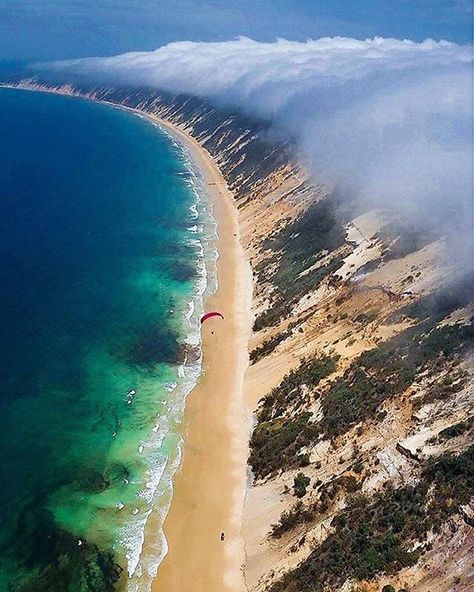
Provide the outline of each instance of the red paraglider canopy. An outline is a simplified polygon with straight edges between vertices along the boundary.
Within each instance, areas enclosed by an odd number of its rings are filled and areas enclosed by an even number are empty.
[[[205,313],[201,318],[200,322],[203,323],[208,319],[212,317],[217,316],[223,319],[224,319],[224,317],[220,312],[216,311],[210,311],[212,312]]]

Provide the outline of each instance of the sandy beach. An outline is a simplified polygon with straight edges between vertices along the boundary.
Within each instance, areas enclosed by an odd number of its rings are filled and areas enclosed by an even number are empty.
[[[247,592],[325,590],[377,592],[466,592],[474,589],[474,499],[471,485],[474,460],[472,206],[472,40],[464,8],[447,23],[434,11],[358,15],[316,7],[295,11],[296,2],[261,10],[229,4],[188,2],[185,11],[160,6],[134,11],[84,0],[69,20],[53,9],[25,20],[19,9],[8,21],[0,81],[3,116],[0,120],[2,221],[0,244],[6,265],[0,286],[3,315],[0,372],[6,376],[0,426],[4,471],[0,502],[5,519],[0,524],[0,592],[88,591],[93,592]],[[7,88],[77,97],[76,105],[57,97],[17,97]]]
[[[153,585],[154,592],[244,592],[243,571],[245,553],[242,535],[242,515],[246,486],[247,441],[252,418],[245,408],[243,398],[244,375],[248,364],[248,343],[251,326],[251,302],[252,282],[251,271],[240,242],[237,212],[232,196],[219,170],[206,151],[192,138],[174,126],[156,118],[152,118],[185,144],[205,178],[218,227],[217,247],[219,255],[217,263],[218,289],[206,302],[206,310],[220,310],[226,319],[209,319],[202,328],[203,370],[199,382],[187,398],[183,435],[184,439],[182,463],[174,478],[174,493],[169,513],[165,521],[164,530],[168,544],[168,553],[162,563]],[[221,533],[225,533],[225,540],[221,542]]]
[[[155,592],[247,592],[244,581],[245,547],[242,529],[244,505],[247,488],[248,443],[252,425],[252,411],[245,405],[244,392],[244,379],[248,364],[249,342],[253,318],[251,309],[253,284],[251,268],[241,244],[238,214],[234,199],[217,165],[207,151],[190,135],[167,121],[141,110],[102,101],[113,106],[133,111],[157,123],[186,147],[194,163],[202,173],[217,225],[217,290],[205,301],[205,310],[219,310],[226,318],[210,318],[202,327],[202,345],[203,357],[202,372],[197,384],[187,398],[182,436],[184,440],[181,465],[173,479],[173,498],[164,526],[168,549],[151,588]],[[142,553],[155,557],[158,551],[156,542],[159,519],[152,512],[147,523]],[[27,87],[23,89],[70,95],[74,92]]]

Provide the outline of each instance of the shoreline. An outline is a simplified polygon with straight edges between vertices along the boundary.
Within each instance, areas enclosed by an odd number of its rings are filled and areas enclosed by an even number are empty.
[[[225,312],[225,321],[213,319],[200,328],[199,313],[194,318],[205,359],[186,389],[186,408],[181,405],[172,450],[186,453],[183,462],[176,462],[166,481],[166,498],[147,505],[151,521],[139,531],[148,538],[133,579],[116,584],[130,592],[243,592],[284,587],[289,582],[299,590],[309,581],[322,586],[329,580],[339,589],[354,587],[452,590],[454,584],[464,589],[471,580],[469,516],[465,513],[465,481],[469,476],[472,371],[468,363],[473,301],[463,278],[441,264],[446,258],[446,237],[439,233],[416,235],[407,220],[386,209],[363,203],[338,216],[338,197],[331,187],[314,179],[284,142],[267,142],[257,123],[214,107],[210,101],[152,91],[148,94],[103,87],[85,97],[130,110],[153,121],[176,144],[207,178],[198,177],[207,215],[213,202],[220,232],[210,231],[204,252],[225,255],[213,268],[212,279],[219,273],[219,289],[214,302],[210,288],[199,302]],[[376,538],[384,537],[376,518],[393,505],[390,492],[416,483],[422,493],[406,519],[426,509],[425,528],[410,530],[411,544],[395,540],[395,553],[419,549],[415,564],[391,569],[385,553],[376,553],[382,568],[363,581],[357,568],[365,560],[347,527],[351,507],[362,515],[367,504],[373,508],[375,518],[367,523]],[[459,486],[446,508],[433,494],[449,473],[426,470],[438,464],[449,467],[453,461],[459,468]],[[340,537],[355,551],[341,571],[326,550]],[[248,266],[238,238],[239,228],[247,256],[255,267],[255,294],[249,295]],[[305,493],[295,514],[295,483],[303,475]],[[367,378],[376,380],[380,386],[366,409]],[[250,332],[251,305],[246,306],[247,295],[257,314],[256,332]],[[221,168],[236,198],[229,194],[225,182],[215,187]],[[67,84],[57,90],[62,94],[83,96]],[[266,413],[249,415],[263,397]],[[406,361],[407,351],[423,363],[415,368]],[[402,370],[404,379],[393,382],[393,368]],[[340,401],[348,396],[353,409],[349,414]],[[209,148],[212,159],[187,133]],[[250,433],[253,428],[252,457],[248,458]],[[431,538],[433,520],[441,526]],[[383,365],[388,353],[393,364]],[[300,267],[302,249],[307,256]],[[220,542],[222,529],[228,536]]]
[[[247,485],[248,438],[251,425],[251,413],[245,408],[243,390],[244,377],[248,364],[248,342],[251,330],[252,274],[241,243],[237,210],[231,193],[217,166],[205,149],[192,137],[168,122],[145,112],[134,110],[160,125],[187,148],[194,163],[201,172],[217,225],[217,290],[205,300],[206,309],[221,310],[226,320],[211,319],[202,326],[202,372],[195,387],[187,396],[184,419],[181,468],[174,474],[172,501],[163,528],[169,549],[160,566],[152,587],[153,592],[186,592],[191,588],[197,592],[245,592],[243,569],[245,561],[245,549],[242,532],[242,514]],[[225,540],[221,541],[221,532],[225,532]]]
[[[58,89],[32,88],[1,84],[5,88],[58,94],[90,100],[136,113],[159,126],[185,147],[193,163],[202,175],[206,197],[212,205],[212,214],[216,222],[217,237],[215,244],[218,255],[216,266],[217,290],[204,300],[205,310],[220,310],[226,319],[210,319],[201,327],[202,368],[196,384],[186,397],[182,431],[181,462],[172,479],[173,487],[171,502],[163,527],[167,548],[151,587],[153,592],[189,592],[191,586],[194,592],[247,592],[244,581],[245,549],[243,534],[243,514],[247,485],[248,442],[252,424],[252,412],[246,408],[244,397],[244,378],[248,363],[252,318],[251,306],[253,285],[251,268],[240,240],[240,229],[236,205],[218,166],[210,155],[192,136],[173,124],[146,111],[72,92],[62,92]],[[156,553],[157,531],[153,509],[147,521],[141,555]],[[225,532],[225,540],[221,541],[221,532]]]

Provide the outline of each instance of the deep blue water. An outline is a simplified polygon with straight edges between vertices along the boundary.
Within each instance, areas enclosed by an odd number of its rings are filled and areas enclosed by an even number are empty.
[[[3,462],[0,489],[0,591],[112,590],[123,585],[134,542],[122,543],[130,521],[146,516],[162,468],[176,454],[177,438],[172,426],[180,412],[159,413],[163,400],[171,410],[171,389],[178,381],[177,370],[189,325],[184,316],[196,286],[199,253],[190,227],[196,223],[190,207],[196,199],[189,185],[191,174],[179,149],[153,125],[131,113],[80,99],[0,88],[0,456]]]

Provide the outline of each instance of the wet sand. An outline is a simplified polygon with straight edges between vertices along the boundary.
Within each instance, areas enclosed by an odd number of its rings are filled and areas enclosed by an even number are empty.
[[[245,409],[243,397],[244,376],[248,363],[248,343],[251,325],[251,302],[252,280],[250,268],[240,243],[237,212],[232,196],[220,172],[207,152],[191,138],[175,127],[159,120],[160,124],[186,145],[204,176],[218,226],[217,248],[219,255],[217,263],[218,290],[206,301],[206,310],[220,310],[226,319],[211,318],[202,326],[203,370],[197,385],[188,396],[185,413],[183,456],[181,466],[173,480],[174,491],[170,509],[164,524],[164,530],[168,543],[168,553],[159,568],[153,587],[154,592],[240,592],[246,589],[243,580],[245,553],[242,535],[242,516],[246,485],[246,464],[251,416]],[[221,533],[225,533],[225,540],[221,541]]]
[[[153,592],[246,592],[244,581],[245,550],[242,529],[243,508],[247,487],[248,442],[253,418],[244,403],[244,378],[248,363],[248,348],[252,322],[252,272],[240,242],[238,215],[233,196],[214,161],[205,149],[189,135],[166,121],[140,110],[102,101],[112,106],[134,111],[158,123],[186,147],[204,178],[218,228],[217,250],[219,255],[217,263],[218,290],[204,303],[206,310],[220,310],[226,319],[210,318],[202,327],[203,368],[196,386],[187,398],[183,428],[184,440],[181,465],[173,479],[173,496],[169,512],[164,524],[164,529],[169,551],[160,566],[152,587]],[[152,511],[147,524],[142,553],[153,555],[159,552],[156,545],[158,522]],[[31,86],[23,89],[67,95],[75,95],[70,89],[53,89]],[[221,532],[226,536],[222,542]]]

